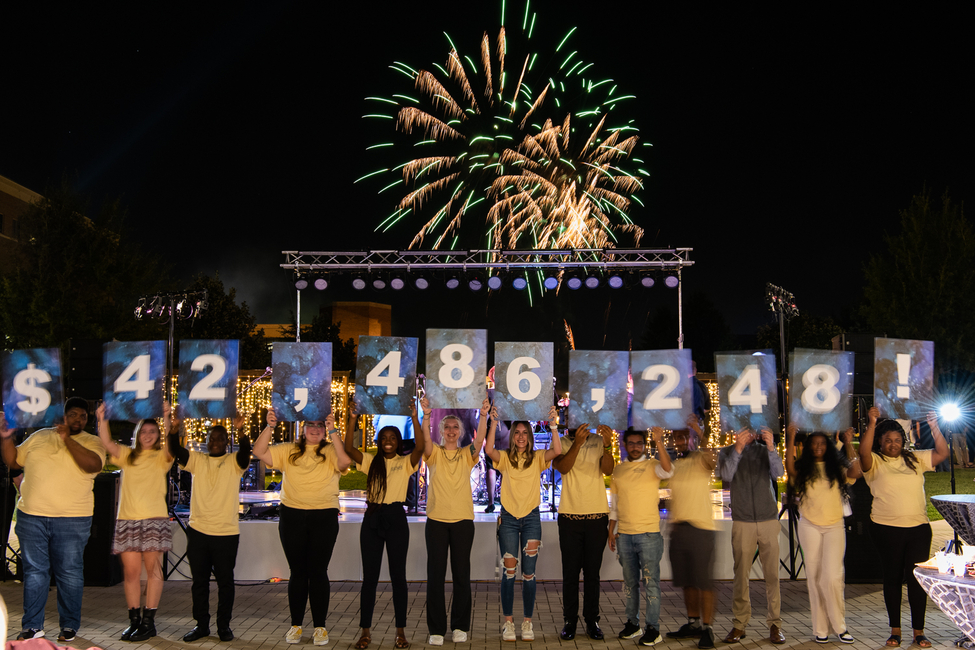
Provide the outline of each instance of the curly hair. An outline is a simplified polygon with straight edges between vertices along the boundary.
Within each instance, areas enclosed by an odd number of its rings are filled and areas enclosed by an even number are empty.
[[[528,432],[528,444],[524,456],[525,462],[523,468],[531,467],[533,461],[535,452],[534,445],[534,437],[531,423],[527,421],[511,421],[509,428],[509,446],[507,453],[510,463],[515,469],[519,468],[518,459],[518,451],[514,446],[512,440],[515,428],[519,425],[524,425]]]
[[[892,419],[882,419],[877,422],[875,429],[875,434],[872,449],[885,463],[888,460],[881,450],[881,442],[884,434],[891,432],[895,432],[899,433],[902,439],[901,455],[908,468],[917,473],[916,466],[919,461],[916,456],[908,447],[907,435],[900,423]]]
[[[127,460],[128,464],[134,465],[141,454],[145,450],[142,446],[139,437],[142,428],[146,425],[152,425],[156,426],[157,432],[157,440],[151,448],[153,450],[158,450],[162,448],[161,442],[162,438],[162,433],[158,423],[155,419],[141,419],[136,425],[132,436],[132,440],[131,444],[132,450]]]
[[[304,434],[304,428],[308,426],[306,422],[302,429],[302,434],[297,442],[295,443],[296,447],[295,451],[289,456],[289,464],[296,465],[298,460],[302,457],[306,450],[307,440]],[[316,460],[319,462],[324,462],[325,458],[324,450],[329,443],[327,434],[318,444],[315,450]]]
[[[367,477],[367,503],[374,505],[381,504],[385,497],[387,485],[387,473],[385,457],[380,447],[370,466]],[[376,435],[377,441],[381,442],[382,436],[385,432],[394,432],[397,442],[396,455],[402,455],[402,434],[396,426],[384,426]]]
[[[796,497],[801,497],[812,483],[821,478],[825,478],[831,488],[835,482],[839,484],[841,492],[845,493],[847,489],[845,478],[845,473],[847,466],[843,461],[840,454],[831,443],[829,436],[825,432],[815,431],[808,434],[804,443],[802,453],[796,464],[796,475],[793,482]],[[817,462],[813,455],[811,441],[814,436],[822,436],[825,440],[827,447],[823,457],[824,469],[822,476],[817,469]]]

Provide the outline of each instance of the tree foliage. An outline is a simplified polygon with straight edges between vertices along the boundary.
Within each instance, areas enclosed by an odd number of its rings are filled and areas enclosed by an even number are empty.
[[[964,215],[962,207],[952,203],[946,191],[938,204],[931,199],[930,193],[925,187],[900,214],[900,232],[885,235],[886,250],[871,257],[865,268],[865,304],[863,310],[864,319],[876,334],[897,338],[932,340],[935,344],[936,364],[941,371],[971,370],[975,364],[975,266],[975,231]]]

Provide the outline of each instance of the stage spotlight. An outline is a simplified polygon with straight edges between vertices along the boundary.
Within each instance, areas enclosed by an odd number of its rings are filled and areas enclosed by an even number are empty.
[[[456,273],[452,273],[447,276],[445,286],[446,284],[446,288],[452,290],[458,288],[460,284],[460,277]]]
[[[138,320],[141,320],[143,315],[146,310],[146,300],[144,297],[139,299],[137,306],[134,311],[135,318]]]
[[[577,274],[572,274],[569,278],[566,283],[570,290],[577,290],[582,286],[583,282],[582,278]]]
[[[367,283],[365,277],[361,275],[355,275],[352,280],[352,287],[356,290],[360,291],[365,289],[367,287]]]
[[[194,315],[193,305],[188,298],[189,297],[185,295],[177,301],[175,310],[177,317],[184,320],[193,317]]]
[[[195,315],[199,317],[201,313],[207,309],[208,307],[207,293],[204,290],[202,296],[197,295],[194,311]]]
[[[297,290],[301,291],[307,289],[309,283],[306,277],[299,275],[296,279],[294,285]]]
[[[489,289],[495,291],[500,290],[503,285],[503,280],[500,274],[492,274],[488,279],[487,284]]]
[[[474,274],[469,277],[468,282],[468,286],[471,291],[476,292],[480,291],[484,287],[483,277],[479,274]]]
[[[426,290],[429,286],[429,280],[423,275],[419,275],[414,277],[413,284],[416,289],[421,290]]]
[[[586,287],[590,289],[594,289],[598,288],[600,284],[600,280],[598,276],[594,275],[590,275],[586,277],[585,282]]]
[[[328,288],[329,284],[328,280],[326,276],[322,275],[314,279],[313,285],[317,290],[322,291]]]
[[[378,277],[373,278],[371,283],[374,290],[381,291],[386,289],[387,285],[386,280],[382,277]]]
[[[649,275],[647,275],[640,278],[640,284],[645,288],[652,288],[655,284],[655,278]]]
[[[961,412],[956,403],[945,403],[940,407],[939,412],[940,416],[947,422],[952,422],[956,420],[961,416]]]
[[[400,274],[395,274],[390,280],[390,287],[394,290],[398,291],[403,289],[406,285],[406,281],[404,277]]]
[[[624,280],[623,276],[617,273],[612,273],[608,280],[608,284],[611,288],[616,289],[622,288],[624,285]]]
[[[515,277],[512,281],[512,287],[515,289],[520,291],[525,289],[527,287],[528,281],[523,275]]]
[[[546,274],[543,283],[544,288],[551,291],[557,288],[559,283],[558,278],[556,273],[552,273],[550,274]]]
[[[672,289],[677,287],[679,283],[679,280],[676,274],[670,273],[665,276],[664,281],[665,286]]]

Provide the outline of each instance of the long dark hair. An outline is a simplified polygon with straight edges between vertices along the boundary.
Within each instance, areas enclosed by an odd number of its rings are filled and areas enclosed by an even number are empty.
[[[533,429],[531,423],[527,421],[512,421],[508,427],[509,433],[509,446],[507,453],[511,465],[518,470],[518,453],[513,443],[513,431],[519,425],[524,425],[528,431],[528,444],[525,453],[525,461],[523,467],[527,468],[531,466],[533,462],[535,452],[534,445],[534,438]]]
[[[156,426],[158,435],[155,443],[151,450],[157,450],[161,449],[162,432],[156,419],[141,419],[137,424],[132,435],[132,444],[131,442],[132,451],[127,460],[128,464],[134,465],[141,454],[145,450],[142,446],[139,437],[142,427],[148,424]]]
[[[813,436],[822,436],[826,443],[826,449],[823,457],[825,478],[829,483],[829,487],[833,486],[834,482],[839,484],[841,492],[846,492],[846,484],[845,477],[846,467],[841,460],[840,455],[832,443],[829,436],[823,432],[816,431],[808,434],[804,443],[802,453],[796,464],[796,476],[794,480],[794,489],[797,497],[801,497],[811,483],[819,478],[811,443]]]
[[[388,431],[395,434],[397,441],[396,455],[402,455],[402,436],[400,430],[394,426],[384,426],[376,435],[376,439],[380,446],[375,457],[371,463],[367,477],[367,503],[372,504],[381,504],[385,497],[387,482],[386,460],[381,448],[382,435]]]
[[[307,425],[307,422],[302,428],[302,433],[297,442],[295,451],[289,457],[289,461],[292,465],[296,464],[298,460],[306,451],[307,440],[304,434],[304,429]],[[325,458],[324,449],[329,444],[327,435],[326,434],[316,447],[315,452],[318,462],[324,462]]]
[[[917,473],[916,466],[918,460],[914,453],[908,449],[908,445],[906,433],[900,423],[892,419],[884,419],[877,422],[875,429],[875,434],[872,451],[879,455],[882,460],[887,461],[886,457],[881,450],[881,440],[884,434],[890,432],[896,432],[901,435],[902,441],[901,455],[908,468]]]

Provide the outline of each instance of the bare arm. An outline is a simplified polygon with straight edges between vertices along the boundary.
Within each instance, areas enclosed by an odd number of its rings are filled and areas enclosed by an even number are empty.
[[[550,447],[546,452],[544,458],[547,463],[562,455],[561,440],[558,434],[558,425],[559,421],[557,409],[554,405],[550,408],[549,419],[549,425],[551,433],[551,442]]]
[[[345,472],[351,465],[351,460],[345,449],[344,444],[336,444],[334,440],[334,434],[340,432],[335,426],[334,413],[330,413],[326,418],[325,423],[328,439],[335,451],[338,462],[337,465],[339,472]],[[347,430],[347,437],[351,437],[351,431]]]
[[[658,453],[658,461],[665,472],[669,474],[673,471],[673,465],[663,440],[663,429],[660,427],[653,427],[650,431]]]
[[[875,433],[876,422],[879,416],[879,408],[873,407],[868,410],[868,423],[865,432],[861,435],[859,449],[860,466],[863,473],[869,472],[872,468],[872,451]]]
[[[600,459],[600,469],[605,476],[609,476],[613,473],[615,465],[615,459],[612,452],[612,447],[614,443],[614,433],[613,429],[605,425],[600,425],[597,429],[597,433],[603,436],[603,453]]]
[[[568,451],[558,456],[553,462],[553,467],[563,475],[570,471],[574,465],[579,453],[579,451],[589,435],[588,427],[588,423],[584,423],[576,430],[573,442]]]
[[[933,467],[935,467],[949,457],[950,453],[947,443],[939,427],[938,422],[937,413],[933,411],[929,411],[927,415],[927,420],[933,436],[935,444],[935,448],[932,453],[931,462]]]
[[[495,443],[498,420],[498,416],[497,409],[492,407],[491,412],[491,421],[486,435],[485,448],[485,455],[489,458],[496,464],[500,462],[501,453],[495,447]]]
[[[107,417],[107,409],[104,402],[96,409],[97,427],[98,435],[103,445],[111,456],[118,458],[120,453],[120,446],[112,439],[109,426],[109,421]]]
[[[77,442],[69,433],[67,425],[63,424],[57,426],[57,430],[73,460],[82,471],[88,473],[97,473],[101,471],[104,459],[99,457],[97,453],[86,448]]]
[[[424,417],[422,426],[418,419],[415,404],[411,400],[411,417],[413,421],[414,431],[418,431],[422,430],[422,436],[415,436],[416,444],[410,456],[410,461],[412,466],[417,466],[423,456],[425,447],[425,441],[429,438],[430,434],[429,430],[431,409],[429,409],[429,401],[427,400],[424,408]]]
[[[488,415],[491,406],[489,401],[486,397],[482,403],[479,413],[479,419],[477,429],[472,444],[472,452],[474,456],[478,455],[484,442],[486,436]]]
[[[347,434],[344,441],[344,448],[351,461],[361,465],[363,458],[362,450],[355,448],[353,440],[354,440],[353,430],[350,423],[356,423],[356,415],[353,402],[349,407],[350,425],[347,429]]]
[[[424,397],[421,400],[421,407],[424,412],[424,421],[422,426],[418,430],[422,430],[422,436],[423,440],[422,453],[425,460],[429,459],[434,450],[434,446],[432,440],[429,421],[429,414],[433,411],[428,398]],[[414,425],[416,428],[416,422],[414,419]]]
[[[4,462],[10,470],[15,470],[24,469],[16,462],[17,452],[17,448],[13,439],[13,430],[8,428],[6,420],[0,412],[0,453]]]
[[[169,432],[175,428],[178,430],[181,425],[181,420],[172,418],[172,409],[171,404],[164,399],[163,404],[164,415],[163,420],[163,428],[161,432],[161,436],[168,436]],[[169,449],[168,444],[164,444],[162,449],[170,465],[174,459]]]
[[[852,445],[852,440],[854,433],[853,427],[847,429],[844,433],[840,435],[840,439],[843,443],[843,451],[849,464],[846,474],[848,479],[857,479],[862,476],[862,472],[858,455]]]
[[[267,410],[266,425],[254,443],[252,452],[254,457],[265,463],[268,467],[273,467],[272,456],[269,449],[270,444],[270,440],[277,422],[276,414],[272,408]]]

